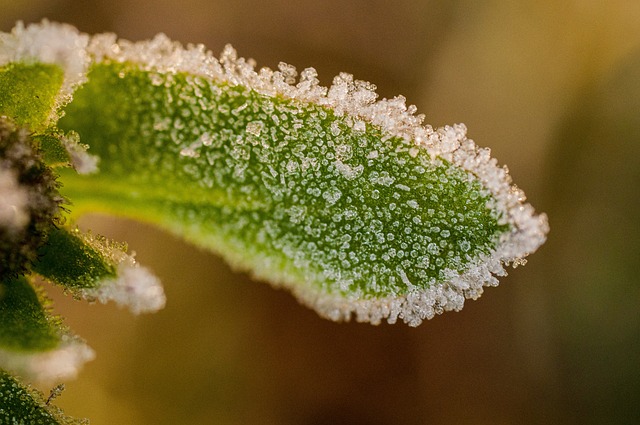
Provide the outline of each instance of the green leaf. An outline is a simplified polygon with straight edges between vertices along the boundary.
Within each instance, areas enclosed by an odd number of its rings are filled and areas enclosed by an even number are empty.
[[[89,424],[88,420],[75,419],[70,417],[64,416],[59,409],[51,405],[48,405],[42,394],[30,387],[23,385],[6,371],[0,369],[0,423],[5,424],[71,425],[74,424]]]
[[[482,290],[476,286],[450,294],[447,283],[468,271],[479,275],[476,265],[495,252],[503,236],[517,231],[498,208],[490,191],[470,172],[415,146],[415,142],[386,132],[378,126],[318,104],[261,93],[245,86],[179,72],[162,72],[144,69],[144,64],[107,62],[93,65],[86,84],[78,91],[60,123],[63,129],[73,129],[101,160],[101,173],[86,178],[64,173],[65,193],[75,201],[76,211],[95,209],[152,221],[226,257],[229,261],[267,280],[288,285],[306,303],[314,305],[323,316],[345,320],[355,311],[360,319],[376,322],[387,316],[393,321],[399,315],[413,325],[441,310],[460,308],[463,295],[474,297]],[[406,302],[407,297],[419,298],[426,293],[429,299]],[[489,282],[494,282],[488,272],[480,271]],[[448,132],[462,132],[459,127]]]
[[[399,317],[412,326],[445,310],[460,310],[466,298],[478,298],[484,287],[497,285],[496,275],[505,275],[503,264],[520,264],[544,242],[548,228],[545,215],[536,215],[505,169],[467,137],[463,124],[433,130],[402,97],[378,101],[374,86],[341,73],[329,89],[319,86],[314,69],[306,69],[299,76],[293,67],[281,63],[278,71],[263,69],[257,72],[229,46],[218,60],[200,46],[185,48],[161,35],[146,43],[119,42],[110,34],[91,38],[62,26],[43,24],[15,30],[13,42],[22,46],[46,36],[61,54],[53,62],[64,67],[63,95],[84,82],[70,103],[57,101],[65,116],[58,123],[62,130],[78,132],[81,139],[100,160],[100,172],[85,176],[63,169],[64,194],[74,201],[74,214],[95,210],[128,216],[155,223],[221,255],[235,265],[277,285],[287,286],[305,303],[333,320],[396,321]],[[42,51],[27,55],[31,60],[47,62],[52,56]]]
[[[0,283],[0,322],[2,326],[0,330],[0,349],[15,351],[45,351],[55,348],[58,344],[60,339],[59,335],[60,323],[57,319],[51,317],[46,311],[41,300],[36,293],[33,288],[25,278],[17,278]]]
[[[54,229],[50,234],[46,244],[40,249],[38,261],[34,266],[34,271],[43,276],[69,289],[80,288],[93,288],[102,280],[116,277],[116,265],[106,259],[106,255],[85,242],[80,236],[78,231],[69,231],[65,229]]]
[[[35,131],[42,131],[48,124],[55,106],[55,101],[62,86],[64,73],[61,67],[56,65],[39,63],[28,64],[24,63],[13,63],[0,68],[0,115],[4,115],[14,120],[18,125],[29,127]]]
[[[48,382],[52,380],[75,376],[80,365],[94,357],[93,351],[80,340],[72,335],[62,324],[59,318],[51,315],[48,310],[48,304],[43,295],[36,292],[31,284],[23,276],[15,279],[10,279],[0,283],[0,342],[0,368],[8,370],[37,381]]]
[[[112,242],[103,237],[95,236],[90,233],[84,234],[77,230],[58,228],[51,231],[45,244],[40,248],[38,261],[33,265],[33,271],[70,291],[77,297],[94,301],[98,300],[104,303],[111,300],[122,306],[128,307],[133,313],[153,312],[165,307],[165,298],[163,290],[157,278],[144,269],[138,266],[133,258],[126,254],[126,245]]]

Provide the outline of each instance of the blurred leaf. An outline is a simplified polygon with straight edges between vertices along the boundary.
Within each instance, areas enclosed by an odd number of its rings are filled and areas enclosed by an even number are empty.
[[[93,351],[80,340],[72,335],[59,318],[50,314],[45,298],[37,293],[25,277],[13,278],[0,283],[0,342],[0,368],[7,370],[33,380],[43,382],[75,376],[80,366],[94,356]]]
[[[59,342],[59,331],[60,323],[56,320],[51,318],[43,306],[39,297],[25,278],[21,277],[0,283],[0,322],[2,326],[0,330],[0,345],[1,349],[13,351],[46,351],[56,347]]]
[[[640,299],[640,256],[640,225],[637,216],[640,205],[640,60],[640,54],[636,54],[584,89],[562,123],[552,163],[552,201],[550,211],[558,225],[558,234],[549,243],[549,274],[558,284],[551,288],[561,347],[565,358],[568,386],[566,391],[577,411],[590,413],[576,417],[582,423],[638,423],[640,417],[635,406],[640,389],[640,317],[638,310]]]
[[[5,424],[69,425],[78,424],[89,424],[87,420],[74,419],[63,415],[60,410],[52,406],[47,405],[47,402],[40,393],[29,387],[24,386],[4,370],[0,369],[0,398],[1,402],[0,413],[0,423]]]

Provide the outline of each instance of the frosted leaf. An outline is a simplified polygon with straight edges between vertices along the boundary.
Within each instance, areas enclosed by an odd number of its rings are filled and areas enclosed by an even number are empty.
[[[128,308],[133,314],[148,313],[155,312],[163,308],[166,303],[166,299],[163,288],[158,278],[149,272],[146,268],[127,264],[121,264],[118,269],[116,278],[102,281],[98,287],[81,290],[82,296],[90,301],[95,300],[105,303],[112,301],[119,306]]]
[[[54,382],[75,378],[84,364],[95,358],[95,352],[80,339],[70,336],[63,336],[62,340],[58,347],[48,351],[31,353],[25,352],[16,352],[0,349],[0,363],[2,367],[32,381],[49,384]]]
[[[108,262],[116,265],[115,276],[103,278],[98,281],[91,287],[79,289],[80,296],[90,301],[97,301],[104,303],[111,301],[115,302],[118,306],[128,308],[133,314],[150,313],[155,312],[165,307],[166,299],[160,280],[147,269],[138,265],[133,256],[128,254],[121,248],[103,238],[99,238],[89,233],[83,234],[75,233],[88,244],[98,250]]]
[[[86,74],[89,64],[89,56],[87,50],[89,36],[81,33],[70,25],[50,23],[46,20],[39,24],[32,24],[25,26],[21,21],[14,27],[11,33],[0,33],[0,67],[12,62],[32,63],[36,62],[59,65],[64,70],[64,78],[63,85],[56,102],[56,107],[52,112],[51,118],[55,120],[57,117],[55,109],[67,103],[76,87],[86,81]]]
[[[243,59],[228,45],[218,59],[200,45],[184,47],[161,34],[148,42],[133,43],[108,34],[91,37],[86,52],[94,63],[89,79],[66,110],[60,126],[78,131],[101,160],[101,175],[65,180],[65,187],[80,199],[110,201],[108,194],[86,192],[87,181],[100,185],[102,177],[118,189],[128,214],[151,217],[161,225],[225,256],[233,263],[279,285],[289,286],[304,302],[333,320],[395,321],[399,318],[413,326],[445,311],[460,310],[466,298],[478,298],[484,286],[496,285],[495,275],[505,275],[503,264],[518,264],[544,242],[548,228],[545,214],[537,215],[512,182],[506,169],[470,139],[462,123],[435,129],[423,123],[424,117],[401,96],[379,100],[373,85],[342,72],[328,89],[320,86],[313,68],[298,73],[292,65],[280,64],[276,72],[265,68],[256,71],[253,61]],[[166,196],[145,198],[144,185]],[[109,96],[118,96],[122,103],[114,107]],[[95,135],[95,122],[105,123]]]

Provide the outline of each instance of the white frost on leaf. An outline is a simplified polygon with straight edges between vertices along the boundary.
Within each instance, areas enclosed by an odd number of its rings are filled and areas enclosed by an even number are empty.
[[[95,173],[98,171],[98,167],[99,157],[95,155],[92,155],[87,152],[88,146],[80,143],[79,135],[75,132],[71,132],[65,136],[61,140],[70,157],[72,167],[80,174],[85,175]]]
[[[134,314],[155,312],[165,307],[166,297],[160,280],[146,268],[139,265],[132,254],[126,253],[126,244],[117,244],[102,237],[97,237],[90,233],[82,233],[76,229],[75,234],[101,254],[105,261],[114,266],[116,272],[115,276],[103,277],[92,288],[83,288],[79,290],[80,296],[91,302],[99,301],[103,304],[113,300],[118,306],[127,308]]]
[[[475,299],[481,294],[484,286],[496,286],[498,277],[506,274],[503,265],[520,263],[544,242],[549,229],[546,214],[537,214],[525,200],[524,193],[513,184],[506,168],[498,165],[497,160],[491,158],[489,149],[479,148],[467,135],[466,127],[462,124],[437,128],[427,125],[415,106],[407,106],[404,96],[379,100],[373,84],[354,79],[350,74],[342,73],[335,77],[331,87],[321,87],[314,68],[308,68],[298,73],[293,66],[281,64],[276,72],[265,67],[256,72],[254,61],[240,58],[231,46],[227,46],[218,59],[201,44],[184,46],[161,34],[149,41],[135,42],[120,40],[113,34],[97,35],[89,38],[66,26],[45,23],[25,28],[20,24],[11,35],[3,35],[4,47],[0,54],[0,64],[17,59],[11,49],[21,52],[20,57],[28,56],[49,60],[65,56],[82,58],[76,62],[86,64],[85,56],[96,62],[110,61],[136,63],[141,69],[163,75],[185,73],[232,85],[241,85],[267,96],[281,96],[301,102],[313,103],[331,109],[337,117],[343,117],[354,132],[365,131],[371,126],[376,127],[388,136],[398,137],[406,142],[413,157],[422,149],[434,160],[441,158],[465,170],[482,184],[493,200],[488,207],[497,211],[501,224],[508,224],[511,230],[503,235],[494,251],[476,259],[461,272],[448,269],[446,281],[388,298],[367,298],[354,293],[350,296],[323,293],[293,281],[292,276],[267,276],[271,281],[275,278],[291,287],[303,302],[313,307],[324,316],[337,320],[347,320],[354,315],[357,320],[378,323],[383,319],[394,322],[399,318],[413,326],[446,310],[459,310],[467,298]],[[338,158],[335,169],[346,177],[356,176],[361,171],[350,167]],[[76,61],[70,61],[64,70],[85,68],[73,65]],[[54,45],[51,54],[41,46]],[[260,267],[255,267],[256,274],[260,276]]]
[[[11,232],[20,232],[28,223],[30,218],[27,210],[28,198],[28,191],[19,184],[15,172],[0,168],[0,226]]]
[[[133,264],[122,263],[118,267],[116,278],[101,281],[97,287],[82,290],[82,296],[86,299],[92,301],[96,300],[102,303],[113,301],[119,306],[128,308],[131,312],[135,314],[155,312],[165,307],[166,301],[166,297],[162,286],[158,278],[148,271],[146,268]]]
[[[281,95],[288,98],[329,107],[339,116],[344,115],[352,117],[353,126],[360,131],[365,131],[363,120],[380,128],[390,135],[402,138],[418,148],[425,149],[432,158],[440,157],[470,172],[476,176],[497,202],[493,206],[502,214],[504,223],[510,223],[515,230],[503,240],[496,253],[505,264],[515,262],[533,252],[545,241],[548,228],[546,214],[536,215],[532,207],[526,203],[524,193],[513,184],[506,168],[498,165],[497,160],[490,157],[490,148],[480,148],[466,135],[467,131],[465,124],[457,124],[435,129],[429,125],[424,125],[424,115],[418,114],[415,106],[407,106],[404,96],[379,100],[373,84],[355,79],[351,74],[342,73],[335,77],[332,86],[328,88],[320,86],[316,71],[312,68],[307,68],[298,74],[292,65],[280,64],[278,72],[263,68],[256,72],[253,61],[238,57],[237,52],[228,44],[218,59],[202,45],[190,45],[186,47],[162,34],[149,41],[135,42],[120,40],[113,34],[100,34],[92,37],[87,51],[98,62],[108,60],[137,63],[142,69],[168,74],[183,72],[236,85],[242,85],[266,95]]]
[[[74,90],[86,80],[86,75],[90,61],[86,50],[89,40],[89,36],[80,32],[71,25],[52,23],[45,20],[38,24],[25,25],[19,21],[10,33],[0,33],[0,66],[13,62],[33,63],[39,62],[59,65],[64,71],[64,81],[51,118],[55,121],[57,109],[70,101]]]
[[[320,86],[316,71],[312,68],[307,68],[298,74],[293,66],[281,64],[276,72],[265,67],[256,72],[253,61],[240,58],[231,46],[227,46],[218,60],[202,45],[185,47],[161,34],[152,40],[136,43],[118,39],[112,33],[92,37],[88,50],[95,61],[136,62],[142,69],[162,74],[187,73],[235,85],[241,85],[268,96],[278,95],[299,101],[313,103],[332,109],[337,116],[345,116],[354,131],[366,131],[366,123],[377,127],[389,135],[401,138],[409,144],[412,156],[417,155],[418,149],[424,149],[432,159],[442,158],[465,170],[477,178],[495,201],[489,207],[495,209],[501,218],[500,224],[509,224],[511,231],[503,235],[494,251],[475,260],[461,273],[454,270],[446,270],[447,281],[421,289],[415,289],[406,294],[387,298],[368,298],[355,294],[348,296],[323,293],[294,281],[288,276],[274,276],[277,280],[290,286],[302,302],[316,309],[321,315],[336,320],[349,320],[354,314],[357,321],[378,323],[383,319],[393,323],[399,318],[413,326],[444,311],[461,309],[466,298],[477,299],[481,294],[484,286],[496,286],[498,281],[495,276],[505,276],[504,264],[519,264],[545,241],[549,229],[546,214],[538,214],[526,203],[524,193],[513,184],[506,168],[498,165],[497,160],[491,157],[489,149],[480,148],[466,135],[467,130],[463,123],[435,129],[424,123],[424,115],[418,114],[416,106],[407,106],[404,96],[379,100],[375,86],[367,82],[356,80],[350,74],[342,73],[335,77],[332,86],[328,88]],[[336,160],[336,169],[348,178],[354,176],[360,171]],[[255,268],[255,275],[261,275],[259,266]],[[264,276],[273,281],[274,275]]]
[[[71,336],[63,336],[59,346],[49,351],[32,353],[24,352],[14,352],[6,350],[0,350],[0,364],[3,368],[32,381],[47,384],[75,378],[84,364],[95,358],[95,351],[78,338]]]

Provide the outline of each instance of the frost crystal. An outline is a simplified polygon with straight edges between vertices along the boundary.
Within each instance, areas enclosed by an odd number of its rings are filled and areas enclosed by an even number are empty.
[[[89,289],[82,289],[83,297],[90,300],[96,300],[106,304],[109,301],[113,301],[118,305],[122,307],[127,307],[131,312],[135,314],[155,312],[163,308],[166,302],[166,298],[163,289],[158,278],[149,272],[146,268],[135,265],[127,264],[121,264],[118,268],[116,279],[108,279],[100,282],[98,287]]]
[[[97,172],[99,159],[97,156],[92,155],[87,152],[88,146],[81,144],[78,136],[76,132],[71,132],[62,138],[62,142],[70,157],[72,167],[80,174],[91,174]]]
[[[46,383],[75,378],[83,365],[95,358],[95,352],[82,341],[77,338],[69,336],[64,336],[58,348],[49,351],[36,353],[14,352],[0,350],[0,362],[6,369],[35,382]]]
[[[26,209],[28,198],[28,194],[26,190],[20,187],[14,172],[10,170],[4,170],[0,168],[0,227],[4,227],[11,232],[16,232],[20,231],[26,226],[29,221],[29,215]]]
[[[86,74],[89,64],[89,58],[86,49],[90,36],[81,33],[70,25],[51,23],[45,20],[40,24],[29,25],[25,27],[23,23],[19,22],[10,33],[0,33],[0,66],[13,62],[23,62],[28,63],[37,62],[60,65],[64,72],[65,77],[62,88],[56,103],[58,108],[70,101],[74,89],[86,80]],[[52,113],[52,119],[57,118],[55,109]]]
[[[113,301],[120,307],[125,307],[135,314],[155,312],[165,307],[166,297],[159,279],[147,269],[138,265],[133,256],[126,253],[126,246],[120,246],[101,237],[94,236],[90,233],[83,234],[76,230],[76,235],[99,252],[111,264],[116,265],[116,272],[115,277],[101,278],[94,287],[79,289],[80,296],[90,301],[98,301],[102,303]]]

